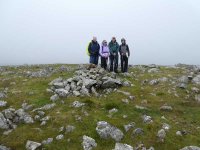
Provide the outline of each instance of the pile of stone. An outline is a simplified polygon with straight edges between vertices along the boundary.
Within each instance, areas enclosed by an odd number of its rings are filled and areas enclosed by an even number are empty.
[[[108,90],[117,88],[121,86],[131,86],[131,84],[128,80],[124,81],[121,79],[116,77],[116,74],[107,72],[103,69],[98,67],[97,68],[93,68],[89,70],[85,69],[83,69],[76,71],[74,76],[73,77],[68,79],[58,78],[48,84],[52,87],[46,91],[50,92],[55,94],[50,98],[52,101],[56,101],[59,97],[78,96],[89,96],[92,94],[99,96],[101,95],[96,91],[103,91],[105,94],[107,90]]]
[[[0,129],[4,129],[8,130],[11,129],[15,129],[18,123],[24,123],[29,124],[34,123],[34,121],[32,117],[26,112],[25,111],[25,110],[21,108],[17,110],[16,110],[13,108],[10,108],[6,109],[1,112],[0,113]]]

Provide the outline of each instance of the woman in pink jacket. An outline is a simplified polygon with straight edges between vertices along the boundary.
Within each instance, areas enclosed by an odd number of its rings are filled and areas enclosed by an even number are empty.
[[[107,65],[109,56],[109,48],[106,40],[103,40],[102,44],[100,48],[100,53],[99,51],[101,58],[101,67],[105,69],[106,70],[107,69]]]

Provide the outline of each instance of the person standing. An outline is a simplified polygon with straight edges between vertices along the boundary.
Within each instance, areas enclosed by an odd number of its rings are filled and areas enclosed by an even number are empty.
[[[102,43],[100,50],[101,62],[101,67],[105,69],[106,70],[107,69],[107,65],[109,54],[109,48],[106,40],[105,39]]]
[[[93,40],[89,43],[88,50],[90,58],[90,64],[93,64],[98,65],[99,54],[100,46],[98,42],[97,43],[97,38],[95,37],[93,37]]]
[[[119,48],[119,52],[121,57],[121,72],[123,73],[128,72],[128,60],[130,56],[130,52],[129,47],[126,43],[126,41],[123,37],[121,40],[121,44],[122,43]]]
[[[109,44],[110,58],[110,71],[113,72],[113,69],[115,73],[118,73],[118,59],[119,45],[117,42],[115,37],[114,36]]]

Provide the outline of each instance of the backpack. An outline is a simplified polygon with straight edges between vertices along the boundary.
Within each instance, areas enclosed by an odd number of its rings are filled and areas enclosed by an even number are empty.
[[[90,56],[89,49],[88,51],[89,47],[89,46],[91,42],[90,41],[86,48],[86,53],[89,57]]]

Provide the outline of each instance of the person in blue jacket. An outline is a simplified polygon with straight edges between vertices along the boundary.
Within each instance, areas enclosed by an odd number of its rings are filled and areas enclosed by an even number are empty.
[[[93,37],[93,40],[89,43],[88,50],[90,58],[90,64],[93,64],[98,65],[99,55],[100,46],[98,42],[97,43],[97,38],[95,37]]]

